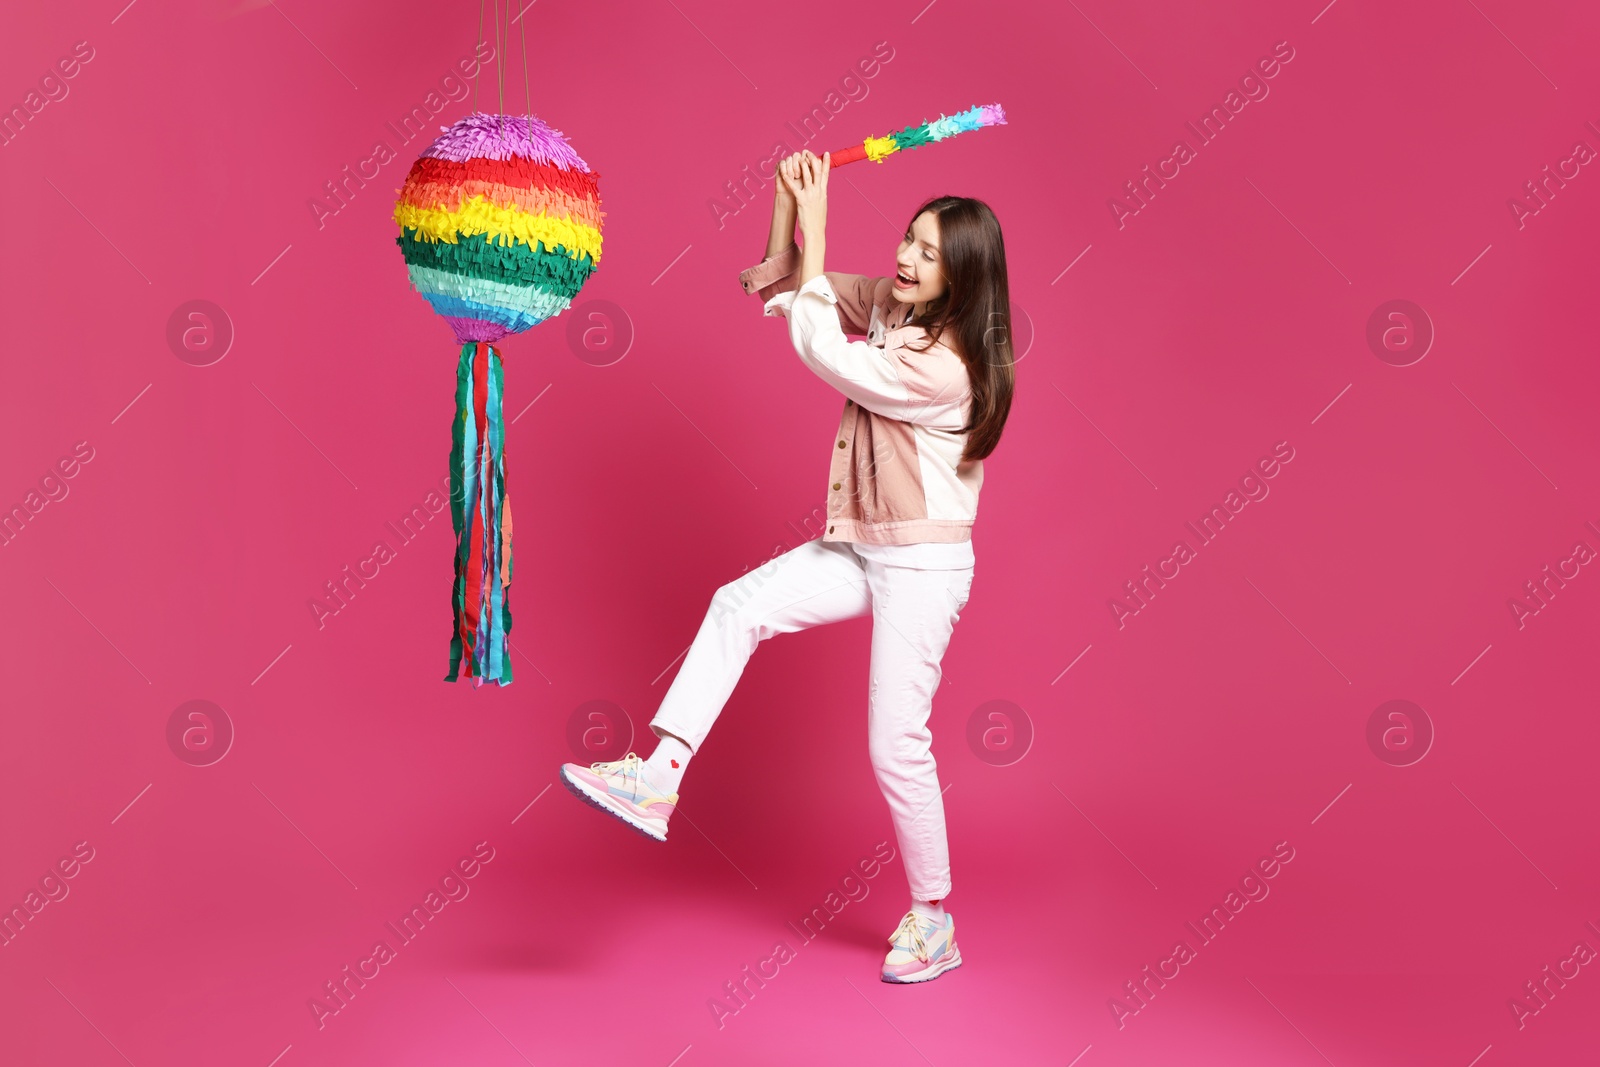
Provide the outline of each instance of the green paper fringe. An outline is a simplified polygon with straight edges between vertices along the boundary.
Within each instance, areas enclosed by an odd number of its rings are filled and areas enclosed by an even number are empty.
[[[508,246],[493,244],[485,240],[466,240],[455,243],[415,239],[416,229],[406,226],[404,233],[395,239],[407,264],[426,267],[445,273],[483,279],[520,287],[534,286],[571,300],[595,271],[593,259],[583,252],[573,257],[562,245],[551,251],[540,242],[536,251],[521,243]]]

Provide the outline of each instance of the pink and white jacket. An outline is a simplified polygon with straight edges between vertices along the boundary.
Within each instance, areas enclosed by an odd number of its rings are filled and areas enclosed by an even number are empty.
[[[937,341],[922,352],[906,347],[909,341],[921,346],[928,335],[921,327],[905,325],[912,307],[892,298],[893,278],[826,272],[799,287],[800,248],[792,241],[785,249],[740,273],[742,287],[763,297],[765,315],[786,315],[792,342],[803,363],[847,398],[831,454],[825,540],[891,545],[970,541],[983,477],[982,460],[961,461],[972,394],[967,368],[957,353]],[[866,337],[866,341],[848,341],[845,331]]]

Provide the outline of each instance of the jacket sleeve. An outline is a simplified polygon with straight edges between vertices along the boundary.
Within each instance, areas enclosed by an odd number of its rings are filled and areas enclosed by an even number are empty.
[[[825,273],[797,289],[778,293],[767,302],[766,313],[770,315],[781,309],[787,315],[791,338],[802,361],[825,382],[867,410],[902,421],[917,422],[919,413],[927,410],[926,404],[914,402],[891,356],[883,349],[863,341],[849,341],[845,336],[838,310],[843,303],[831,284],[831,280]]]
[[[825,271],[837,299],[835,306],[841,327],[845,332],[865,335],[869,332],[874,291],[879,279],[869,276]],[[742,288],[748,293],[758,293],[766,304],[776,295],[797,290],[801,254],[797,243],[792,242],[782,251],[741,272],[739,277]]]

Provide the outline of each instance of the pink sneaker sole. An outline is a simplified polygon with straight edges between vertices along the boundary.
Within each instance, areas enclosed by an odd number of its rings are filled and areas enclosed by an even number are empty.
[[[562,764],[561,777],[566,788],[581,800],[593,807],[614,817],[636,832],[657,841],[665,842],[667,824],[665,819],[653,819],[641,814],[624,800],[613,797],[602,789],[589,783],[585,778],[593,775],[578,776],[568,769],[585,770],[572,764]]]
[[[883,982],[894,984],[909,984],[929,981],[947,972],[961,966],[962,960],[958,946],[952,944],[950,951],[937,960],[931,961],[919,970],[903,974],[892,974],[886,971],[880,976]]]

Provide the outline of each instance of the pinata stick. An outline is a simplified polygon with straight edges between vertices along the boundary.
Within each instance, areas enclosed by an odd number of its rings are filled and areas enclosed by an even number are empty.
[[[868,137],[860,144],[829,154],[830,164],[834,167],[865,159],[881,163],[887,156],[903,149],[912,149],[964,132],[987,126],[1007,123],[1000,103],[990,105],[976,106],[967,111],[904,129],[884,137]]]

